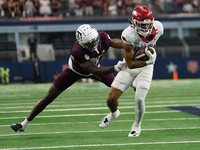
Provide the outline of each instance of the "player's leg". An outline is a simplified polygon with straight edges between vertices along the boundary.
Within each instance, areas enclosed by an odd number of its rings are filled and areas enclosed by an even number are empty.
[[[60,93],[69,87],[75,82],[79,79],[82,78],[81,76],[75,73],[69,69],[67,68],[58,76],[50,88],[47,94],[42,98],[38,101],[31,111],[27,117],[22,123],[12,124],[11,127],[15,132],[20,131],[25,131],[25,130],[30,122],[31,121],[41,112],[45,109],[47,105],[51,103]]]
[[[5,84],[5,78],[3,76],[2,80],[2,83]]]
[[[146,96],[148,92],[148,90],[147,89],[137,88],[135,95],[135,120],[132,126],[131,131],[128,136],[131,137],[135,137],[140,135],[141,129],[141,124],[143,116],[145,112],[145,103],[144,101]],[[141,83],[144,84],[146,83]]]
[[[111,111],[111,113],[109,113],[106,117],[105,116],[102,120],[99,126],[102,128],[106,127],[116,118],[120,115],[120,113],[118,109],[117,111],[118,101],[117,99],[119,98],[114,98],[116,99],[116,101],[112,101],[112,102],[107,100],[107,104]],[[102,76],[104,77],[91,76],[91,78],[96,79],[103,83],[109,87],[111,87],[110,91],[109,94],[108,99],[111,99],[111,95],[112,95],[114,94],[111,93],[117,93],[113,91],[116,90],[117,90],[117,89],[116,89],[112,87],[111,86],[112,82],[113,82],[115,77],[114,76],[113,74],[108,74],[110,75]],[[114,95],[117,96],[118,97],[122,94],[123,93],[119,90],[118,89],[119,92],[120,93],[119,96],[116,94]]]
[[[97,76],[93,75],[89,77],[96,80],[97,80],[105,84],[106,86],[111,87],[111,85],[114,80],[115,77],[112,73],[104,76]],[[100,67],[103,67],[101,64]]]
[[[9,76],[6,76],[6,80],[5,78],[6,81],[5,81],[8,85],[9,81]]]
[[[20,131],[22,132],[25,131],[30,122],[41,112],[45,109],[47,105],[51,103],[61,92],[62,91],[59,91],[53,84],[50,88],[48,93],[42,98],[38,101],[31,111],[27,117],[23,122],[15,124],[12,124],[11,127],[15,132]]]
[[[136,86],[135,79],[132,84],[131,83],[131,87],[135,90],[133,91],[136,91]]]
[[[118,99],[121,95],[130,85],[133,81],[133,77],[127,72],[126,71],[122,71],[117,74],[117,75],[111,86],[107,100],[107,104],[111,112],[101,120],[99,127],[104,128],[106,127],[120,115],[120,111],[117,109],[118,105]]]
[[[4,74],[2,74],[1,79],[2,79],[2,83],[5,84],[6,82],[6,75]]]
[[[117,118],[119,117],[120,113],[121,112],[117,109],[118,105],[118,99],[123,92],[119,90],[114,88],[115,87],[111,87],[109,93],[107,100],[107,105],[109,108],[111,112],[106,116],[103,118],[99,125],[100,128],[104,128],[106,127],[113,121]]]
[[[112,113],[117,111],[118,105],[118,99],[121,95],[123,92],[120,90],[113,87],[111,87],[107,98],[107,105]]]
[[[145,98],[147,94],[150,87],[150,85],[152,78],[153,66],[148,67],[150,66],[146,67],[146,69],[143,69],[140,74],[139,73],[135,80],[136,87],[135,98],[135,120],[132,126],[131,131],[128,135],[128,137],[136,137],[140,135],[141,131],[141,125],[142,119],[144,115],[145,111]]]
[[[28,122],[29,121],[32,121],[36,116],[46,108],[46,106],[50,104],[62,91],[58,90],[55,86],[56,85],[52,84],[47,94],[36,103],[36,104],[27,117]]]

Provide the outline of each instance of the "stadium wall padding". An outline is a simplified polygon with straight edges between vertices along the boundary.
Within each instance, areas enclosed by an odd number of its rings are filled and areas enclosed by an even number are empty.
[[[198,57],[191,57],[187,58],[177,57],[172,57],[170,58],[157,58],[154,68],[154,74],[153,79],[172,79],[173,77],[173,72],[176,71],[178,72],[178,77],[181,78],[199,78],[200,76],[199,63],[200,65],[200,58]],[[1,67],[5,66],[9,68],[10,68],[10,82],[20,82],[33,79],[33,65],[31,61],[25,61],[21,63],[15,62],[0,62]],[[55,70],[59,70],[59,72],[63,72],[62,71],[66,66],[68,62],[68,60],[59,60],[57,61],[44,61],[40,62],[41,78],[42,82],[52,82],[53,80],[53,75],[55,71]],[[100,61],[103,66],[111,66],[115,65],[118,61],[119,60],[112,60],[104,59]],[[118,73],[114,73],[115,76]]]

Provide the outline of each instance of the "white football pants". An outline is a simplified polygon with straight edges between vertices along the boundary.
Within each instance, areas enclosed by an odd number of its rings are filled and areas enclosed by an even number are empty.
[[[120,71],[117,75],[111,86],[123,92],[133,84],[134,81],[134,86],[136,87],[135,100],[135,121],[133,124],[132,129],[140,127],[143,116],[145,112],[145,98],[148,92],[152,80],[153,72],[153,65],[147,65],[147,66],[139,68],[133,69],[128,69],[124,71]]]

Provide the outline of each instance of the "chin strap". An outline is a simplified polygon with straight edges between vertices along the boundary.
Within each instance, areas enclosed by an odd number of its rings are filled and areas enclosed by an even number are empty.
[[[128,20],[131,25],[130,25],[133,29],[134,27],[131,19],[128,19]]]
[[[95,48],[94,46],[93,50],[97,52],[98,55],[99,53],[99,52],[96,46]]]
[[[128,18],[129,23],[132,24],[132,20]]]

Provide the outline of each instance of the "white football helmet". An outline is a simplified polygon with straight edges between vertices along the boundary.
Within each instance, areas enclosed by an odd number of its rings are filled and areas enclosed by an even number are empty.
[[[99,44],[99,35],[96,29],[92,26],[88,24],[84,24],[80,26],[79,26],[77,30],[76,31],[76,38],[80,45],[83,47],[92,51],[96,51],[98,54],[99,52],[97,48]]]

